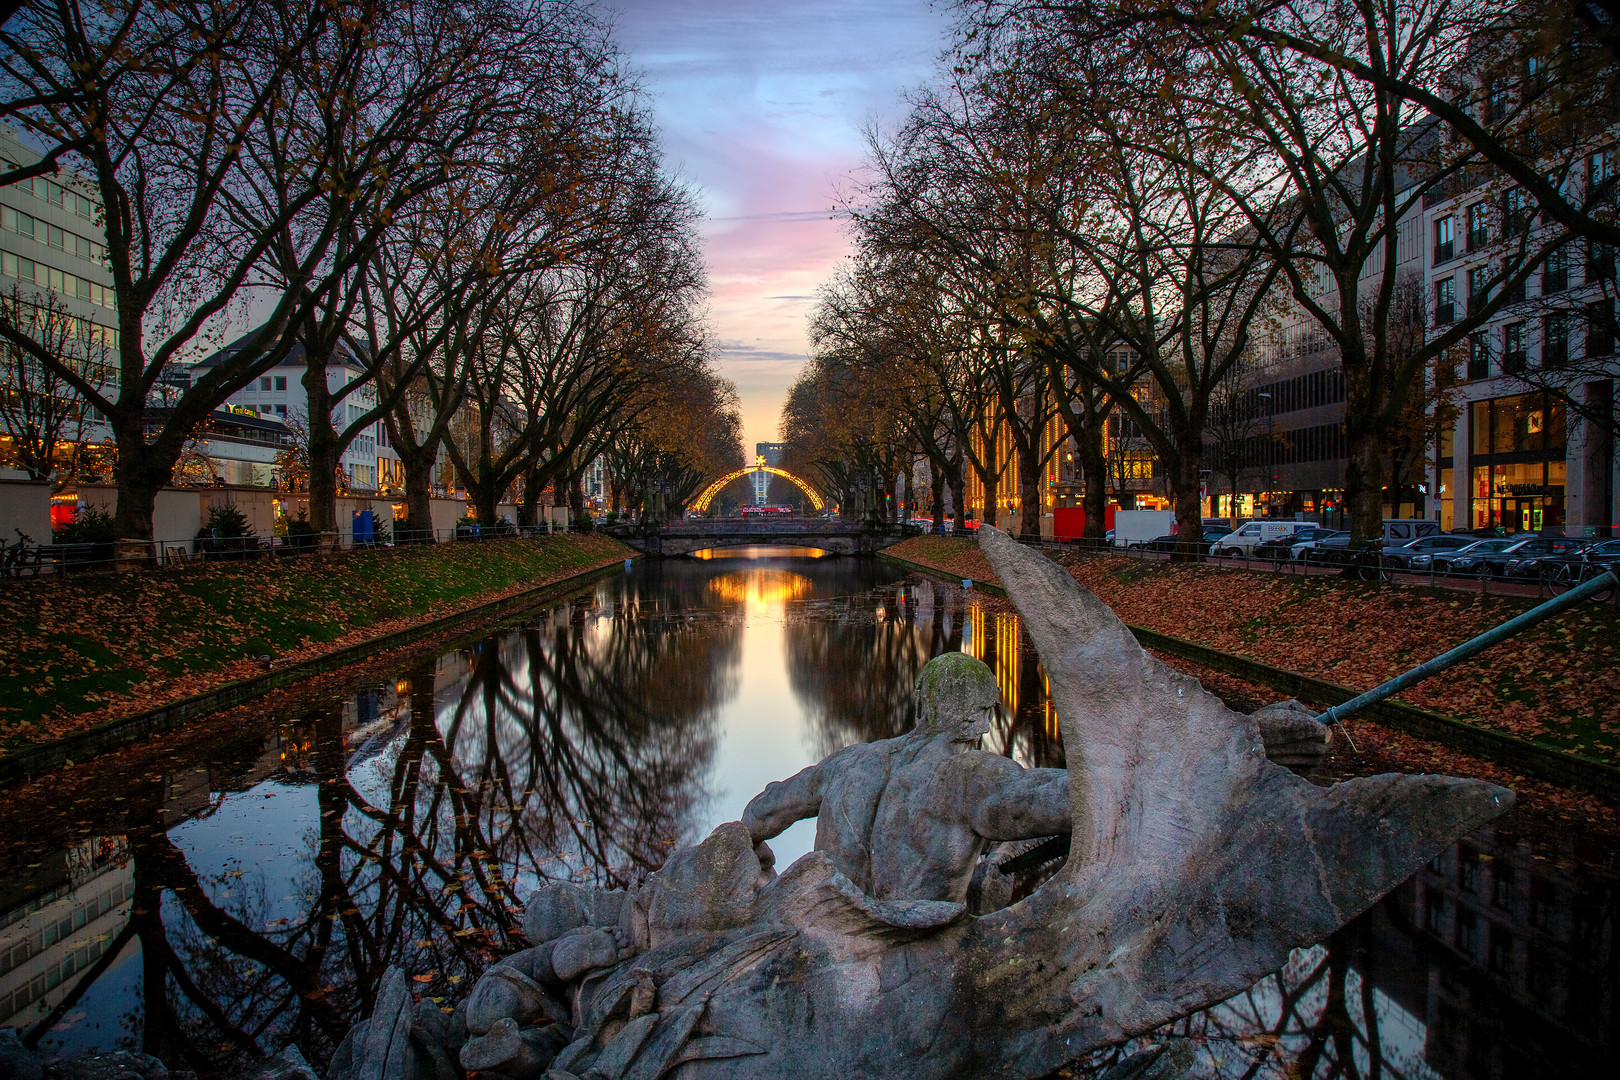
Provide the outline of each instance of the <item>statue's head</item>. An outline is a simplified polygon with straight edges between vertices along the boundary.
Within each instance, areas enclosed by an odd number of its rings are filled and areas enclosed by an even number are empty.
[[[948,735],[953,742],[974,743],[989,730],[990,718],[1001,696],[993,671],[980,660],[961,652],[947,652],[933,659],[924,667],[918,678],[914,693],[916,733],[925,736]]]

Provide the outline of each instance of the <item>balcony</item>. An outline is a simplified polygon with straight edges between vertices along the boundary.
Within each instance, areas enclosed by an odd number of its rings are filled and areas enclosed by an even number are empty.
[[[1513,375],[1522,374],[1526,369],[1526,353],[1523,349],[1504,353],[1503,357],[1502,368],[1504,374]]]
[[[1435,325],[1440,326],[1448,325],[1456,321],[1455,307],[1454,303],[1437,303],[1435,309]]]
[[[1454,241],[1448,240],[1435,244],[1433,251],[1433,264],[1438,265],[1450,261],[1456,257]]]

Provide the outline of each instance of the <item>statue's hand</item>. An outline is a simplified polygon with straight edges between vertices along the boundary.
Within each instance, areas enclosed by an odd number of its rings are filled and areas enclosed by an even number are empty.
[[[564,937],[555,944],[552,956],[553,970],[562,981],[571,981],[594,969],[611,967],[632,954],[634,950],[628,935],[618,926]]]

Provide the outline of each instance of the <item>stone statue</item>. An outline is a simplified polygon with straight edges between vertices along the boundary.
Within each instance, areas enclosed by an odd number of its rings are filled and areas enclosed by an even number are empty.
[[[1022,615],[1044,663],[1067,749],[1067,782],[972,750],[994,690],[965,658],[939,663],[918,687],[919,731],[897,740],[846,750],[755,799],[744,822],[723,824],[699,845],[679,850],[637,890],[537,897],[524,925],[536,947],[485,973],[464,1011],[460,1065],[510,1080],[917,1080],[1041,1077],[1089,1050],[1137,1036],[1238,993],[1353,918],[1457,838],[1507,810],[1513,793],[1479,780],[1385,774],[1320,788],[1267,758],[1263,726],[1275,728],[1308,760],[1322,733],[1301,725],[1298,706],[1251,717],[1228,709],[1191,678],[1147,655],[1111,611],[1050,561],[986,526],[981,544]],[[1027,898],[978,918],[967,913],[964,877],[978,851],[996,836],[1063,831],[1071,833],[1069,858]],[[344,1076],[428,1077],[444,1059],[390,987],[363,1038],[349,1047]],[[811,812],[818,815],[818,847],[777,876],[762,839]],[[396,1071],[354,1070],[362,1043],[377,1054],[404,1053]],[[1131,1075],[1173,1075],[1172,1054],[1129,1061]]]
[[[1027,769],[1005,757],[977,749],[1000,695],[993,671],[980,661],[963,653],[946,653],[927,663],[914,691],[915,727],[901,737],[847,747],[785,781],[771,784],[745,808],[742,823],[756,843],[774,837],[798,819],[817,817],[816,850],[827,853],[835,867],[866,893],[879,900],[918,899],[964,902],[977,859],[991,842],[1045,837],[1068,830],[1068,773],[1060,769]]]

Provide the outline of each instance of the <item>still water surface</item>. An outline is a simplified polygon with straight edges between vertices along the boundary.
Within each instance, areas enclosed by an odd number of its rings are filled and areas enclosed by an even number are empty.
[[[208,1074],[229,1075],[243,1055],[295,1043],[322,1060],[358,1016],[388,965],[403,965],[425,995],[451,1002],[514,934],[522,901],[541,879],[631,883],[720,822],[736,819],[755,792],[846,744],[903,732],[910,684],[929,657],[954,648],[975,653],[996,669],[1005,703],[986,745],[1028,764],[1062,765],[1062,751],[1038,664],[1010,613],[986,610],[972,593],[903,575],[888,564],[757,549],[709,559],[645,564],[473,642],[364,685],[307,695],[267,717],[247,711],[230,746],[191,756],[24,822],[0,806],[0,1026],[15,1026],[52,1056],[134,1047]],[[1618,1041],[1614,859],[1564,823],[1555,828],[1518,812],[1462,842],[1330,941],[1297,952],[1286,969],[1230,1002],[1175,1026],[1201,1038],[1200,1075],[1432,1078],[1612,1075],[1604,1064]],[[802,822],[771,843],[783,868],[813,844],[813,822]]]

